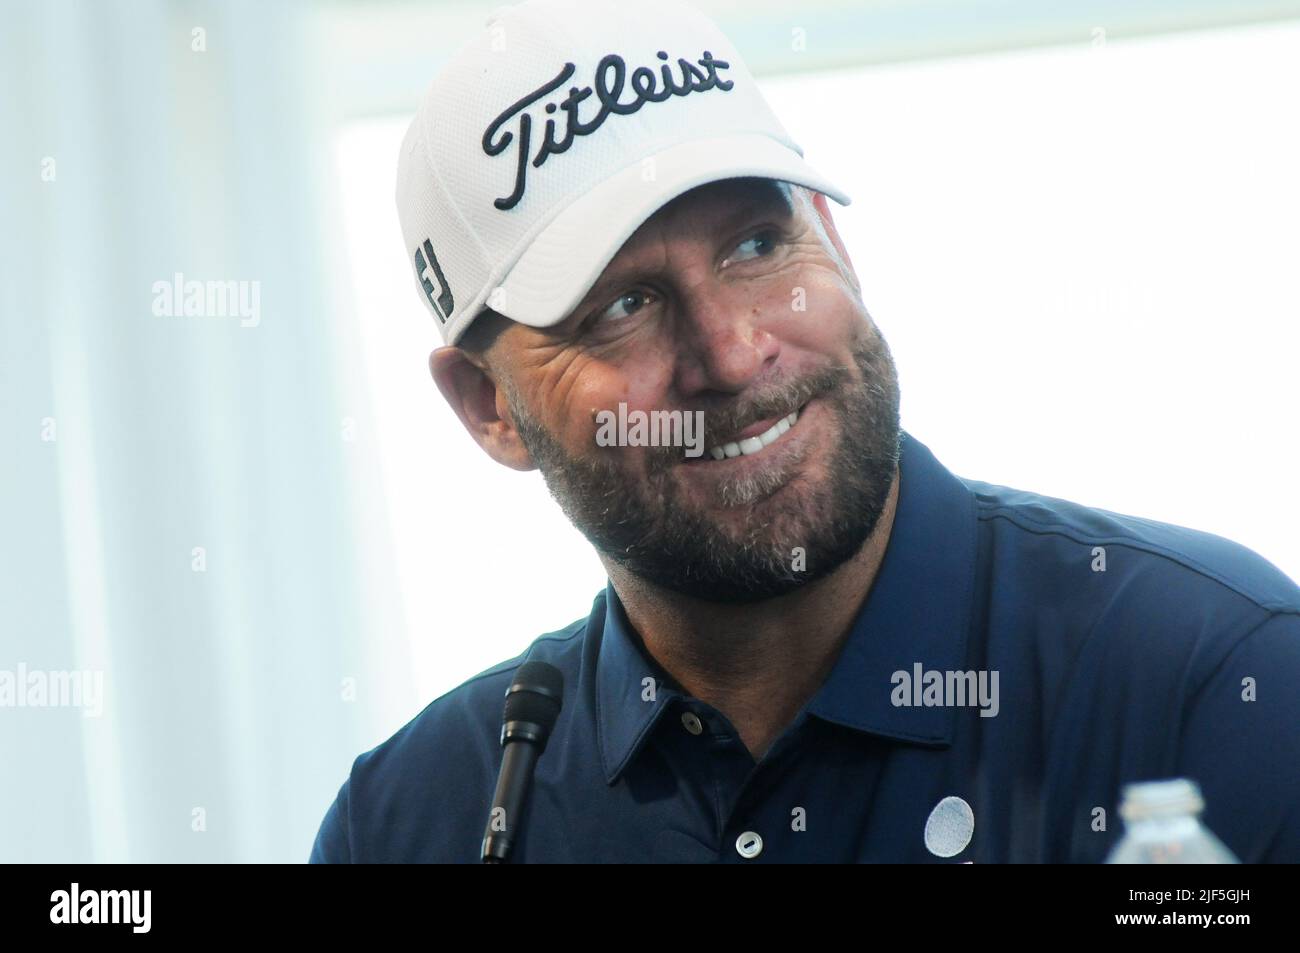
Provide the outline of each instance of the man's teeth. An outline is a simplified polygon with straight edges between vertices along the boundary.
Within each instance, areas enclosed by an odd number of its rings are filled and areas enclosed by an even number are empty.
[[[715,460],[757,453],[790,429],[798,419],[798,409],[780,420],[762,434],[710,448],[709,452]]]

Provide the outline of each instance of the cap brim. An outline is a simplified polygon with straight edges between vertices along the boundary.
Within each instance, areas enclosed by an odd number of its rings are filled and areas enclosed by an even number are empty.
[[[765,177],[791,182],[826,194],[842,206],[850,204],[850,197],[823,177],[795,151],[763,134],[735,134],[678,144],[653,155],[617,173],[567,207],[540,232],[500,284],[501,292],[489,304],[494,310],[519,323],[540,328],[557,325],[572,313],[628,238],[665,203],[704,183],[739,177]],[[653,168],[653,177],[646,179],[645,168]]]

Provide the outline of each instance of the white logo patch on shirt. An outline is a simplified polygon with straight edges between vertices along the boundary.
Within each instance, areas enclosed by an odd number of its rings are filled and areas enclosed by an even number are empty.
[[[963,799],[956,796],[943,797],[930,814],[924,828],[924,838],[927,849],[934,855],[946,858],[956,856],[968,846],[973,836],[974,818],[972,807]]]

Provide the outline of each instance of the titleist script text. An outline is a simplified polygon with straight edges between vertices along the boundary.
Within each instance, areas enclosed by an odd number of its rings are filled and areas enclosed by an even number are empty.
[[[548,116],[563,110],[564,134],[557,138],[557,124],[554,118],[546,119],[542,141],[531,161],[534,168],[540,167],[550,155],[566,152],[577,136],[591,135],[613,114],[628,115],[636,112],[647,102],[661,102],[673,96],[683,96],[713,89],[730,90],[735,82],[719,77],[719,71],[729,68],[729,62],[715,59],[708,50],[696,61],[703,70],[684,58],[679,58],[680,80],[674,78],[672,66],[664,61],[658,76],[651,67],[641,66],[631,71],[630,82],[634,97],[630,102],[620,102],[628,72],[625,61],[615,53],[604,56],[597,65],[593,86],[570,87],[568,96],[558,103],[548,103],[544,108]],[[495,207],[502,210],[512,209],[523,197],[532,140],[532,118],[526,109],[567,82],[577,68],[570,62],[552,79],[512,104],[489,124],[482,138],[483,151],[490,157],[498,156],[516,143],[516,176],[511,195],[493,200]],[[590,121],[584,122],[578,116],[579,105],[594,93],[602,106]],[[667,62],[668,53],[659,50],[656,57]],[[514,131],[504,128],[511,120],[515,120]]]

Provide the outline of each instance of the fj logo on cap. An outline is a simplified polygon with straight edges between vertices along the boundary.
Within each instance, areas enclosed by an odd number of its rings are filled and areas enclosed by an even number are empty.
[[[417,247],[414,256],[414,260],[418,277],[428,299],[441,321],[445,324],[454,308],[454,298],[435,255],[430,241],[425,239],[421,248]],[[429,279],[427,274],[430,270],[437,283],[437,288]]]
[[[554,118],[546,119],[543,141],[530,161],[533,167],[540,167],[550,155],[568,151],[576,136],[593,134],[612,113],[627,115],[637,112],[646,102],[658,103],[673,97],[715,89],[730,90],[735,82],[720,78],[718,71],[730,68],[729,62],[715,59],[707,49],[697,62],[704,70],[682,57],[677,60],[681,79],[675,78],[666,52],[659,50],[661,84],[653,68],[642,66],[631,71],[630,83],[635,98],[628,102],[620,102],[627,70],[624,59],[616,54],[605,55],[596,66],[594,87],[570,87],[568,96],[558,103],[547,103],[544,109],[549,116],[561,110],[565,113],[563,137],[557,139],[557,124]],[[575,72],[576,66],[570,62],[551,80],[512,104],[489,124],[482,138],[482,148],[490,158],[503,154],[518,138],[515,185],[511,195],[493,200],[495,207],[502,210],[512,209],[523,197],[530,154],[532,118],[526,110],[564,84]],[[602,106],[590,121],[584,123],[578,116],[578,106],[594,92]],[[516,119],[514,132],[502,129],[511,119]]]

